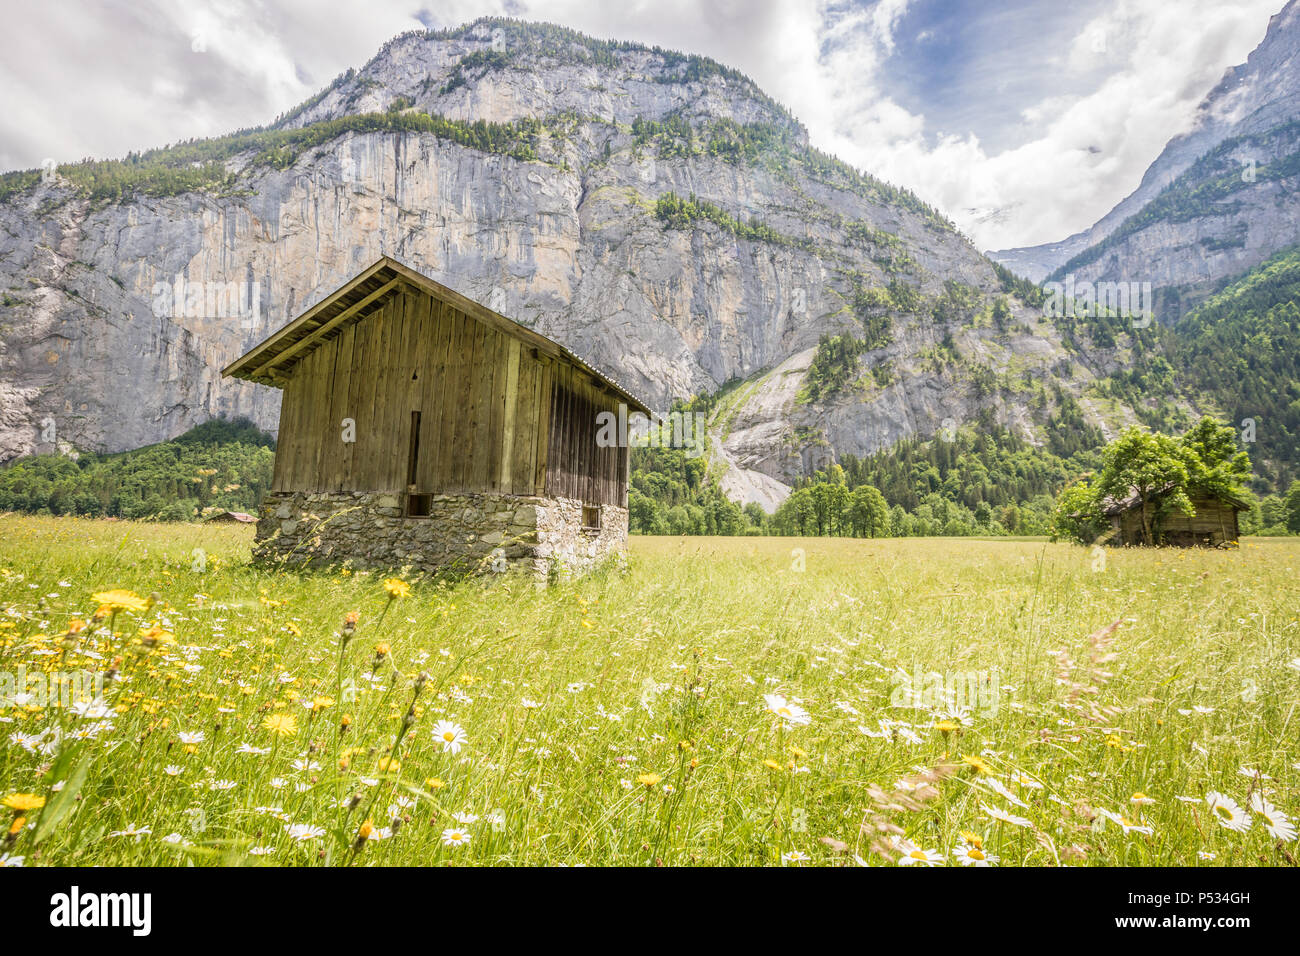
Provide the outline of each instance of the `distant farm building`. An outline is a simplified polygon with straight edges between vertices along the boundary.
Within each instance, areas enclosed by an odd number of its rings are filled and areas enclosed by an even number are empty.
[[[599,413],[649,414],[646,405],[562,346],[385,256],[224,370],[223,374],[280,388],[283,393],[273,484],[260,509],[254,553],[260,559],[435,569],[456,566],[477,572],[519,565],[541,574],[557,566],[578,569],[626,545],[629,462],[627,443],[597,442]]]
[[[230,511],[218,511],[208,515],[204,520],[210,523],[256,523],[256,517],[247,513]]]
[[[1192,517],[1174,509],[1158,518],[1151,516],[1157,544],[1177,546],[1215,546],[1237,542],[1239,538],[1238,513],[1250,507],[1246,502],[1233,496],[1208,494],[1189,490],[1188,497],[1196,511]],[[1136,494],[1122,500],[1106,499],[1101,510],[1110,523],[1109,542],[1119,545],[1140,545],[1149,544],[1143,522],[1140,498]],[[1148,503],[1148,509],[1155,510],[1159,503],[1158,499]]]

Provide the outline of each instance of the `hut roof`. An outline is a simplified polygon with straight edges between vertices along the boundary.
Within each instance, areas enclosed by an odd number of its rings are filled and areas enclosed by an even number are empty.
[[[1111,516],[1125,512],[1139,506],[1141,502],[1138,492],[1134,491],[1122,500],[1111,497],[1102,500],[1101,509],[1104,515]],[[1199,497],[1210,498],[1225,502],[1238,510],[1246,510],[1251,506],[1241,495],[1218,492],[1212,492],[1204,489],[1190,488],[1188,492],[1189,497]],[[1155,492],[1152,497],[1158,499],[1174,488],[1171,482]]]
[[[243,523],[256,523],[258,519],[254,516],[246,513],[230,511],[220,511],[210,515],[205,518],[206,521],[212,522],[233,521]]]
[[[610,388],[634,410],[651,415],[649,406],[606,373],[568,348],[464,296],[388,256],[384,256],[224,369],[221,374],[276,387],[283,387],[290,369],[310,352],[340,334],[350,325],[360,321],[391,296],[409,288],[423,292],[536,349],[541,353],[564,360],[587,372]]]

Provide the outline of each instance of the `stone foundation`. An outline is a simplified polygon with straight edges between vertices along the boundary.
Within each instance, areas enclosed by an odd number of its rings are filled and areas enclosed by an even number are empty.
[[[333,493],[268,493],[260,508],[253,554],[255,561],[317,566],[343,564],[355,567],[394,569],[408,566],[429,571],[454,569],[474,573],[498,572],[516,568],[540,576],[586,570],[601,559],[625,549],[628,529],[628,510],[612,505],[600,505],[600,530],[582,528],[583,504],[578,500],[479,494],[433,495],[429,517],[406,517],[403,494],[394,493],[337,492]]]

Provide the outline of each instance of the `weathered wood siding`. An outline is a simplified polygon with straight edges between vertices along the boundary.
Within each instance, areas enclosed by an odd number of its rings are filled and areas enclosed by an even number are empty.
[[[621,440],[606,447],[597,444],[598,416],[604,410],[619,415],[619,402],[616,396],[602,388],[589,374],[571,366],[556,366],[550,408],[547,475],[544,493],[550,496],[579,499],[587,503],[626,506],[629,460],[627,443]]]
[[[1191,498],[1196,514],[1190,517],[1178,512],[1168,515],[1160,522],[1163,539],[1166,543],[1179,545],[1218,544],[1239,539],[1236,510],[1229,504],[1214,499],[1202,498]]]
[[[1239,530],[1236,509],[1229,503],[1210,498],[1195,497],[1191,499],[1196,514],[1190,517],[1178,512],[1165,515],[1159,522],[1161,543],[1169,545],[1215,545],[1238,540]],[[1136,545],[1144,543],[1141,516],[1138,509],[1134,508],[1119,515],[1112,524],[1118,526],[1120,544]]]
[[[540,494],[545,481],[551,406],[549,388],[556,363],[518,340],[422,292],[407,290],[384,301],[375,311],[323,342],[294,365],[284,386],[273,490],[279,492],[406,491],[411,463],[413,412],[420,412],[414,490],[423,493],[471,493]],[[342,442],[344,419],[355,420],[355,443]]]

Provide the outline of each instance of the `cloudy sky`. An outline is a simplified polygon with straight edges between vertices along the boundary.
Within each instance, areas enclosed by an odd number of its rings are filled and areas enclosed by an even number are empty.
[[[1257,45],[1283,0],[877,0],[366,0],[68,0],[27,4],[4,0],[8,40],[0,69],[0,170],[37,167],[46,158],[114,157],[140,149],[265,123],[315,92],[348,66],[361,66],[390,36],[412,28],[452,26],[490,13],[561,23],[597,36],[633,40],[708,55],[746,72],[806,123],[815,144],[892,182],[908,186],[952,217],[984,249],[1053,241],[1090,225],[1133,189],[1168,139],[1187,128],[1200,99]]]

